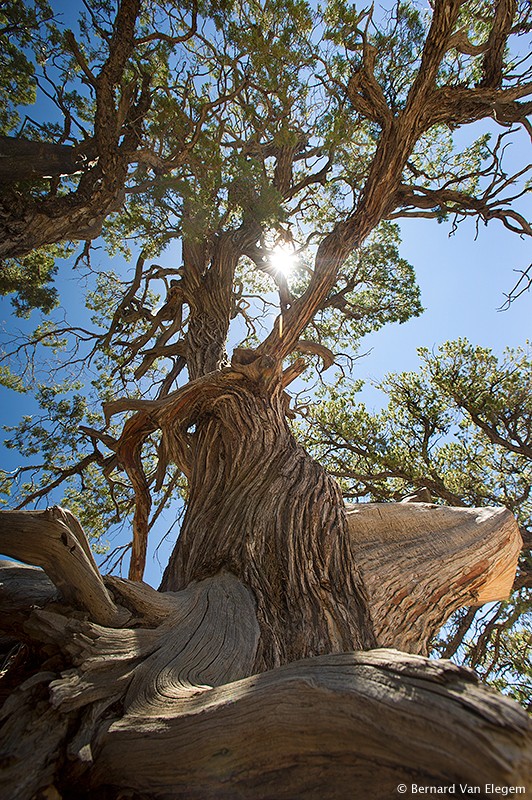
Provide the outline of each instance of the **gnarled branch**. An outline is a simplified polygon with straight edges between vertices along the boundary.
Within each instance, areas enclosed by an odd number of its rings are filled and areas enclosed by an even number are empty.
[[[79,523],[71,513],[56,506],[43,511],[4,511],[0,513],[0,552],[29,564],[41,566],[51,580],[61,592],[65,600],[76,608],[87,611],[95,621],[112,626],[122,626],[129,616],[125,610],[117,607],[103,583],[85,535]]]
[[[461,606],[478,605],[507,598],[512,588],[522,541],[516,520],[507,509],[492,507],[469,509],[435,505],[428,503],[363,503],[349,508],[347,516],[351,534],[357,546],[358,558],[363,571],[377,637],[380,644],[419,654],[427,654],[432,638],[452,613]]]

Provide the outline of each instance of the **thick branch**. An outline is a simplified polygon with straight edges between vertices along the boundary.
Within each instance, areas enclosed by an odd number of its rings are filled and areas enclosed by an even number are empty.
[[[522,542],[518,526],[512,514],[507,509],[490,507],[474,509],[453,508],[425,503],[369,503],[351,506],[348,512],[349,531],[356,542],[359,562],[362,566],[379,643],[410,652],[427,654],[431,639],[452,613],[461,606],[477,605],[508,598],[513,584]]]
[[[334,795],[338,798],[359,797],[384,800],[394,796],[400,783],[439,787],[462,783],[481,787],[479,794],[484,797],[485,784],[530,786],[532,726],[524,710],[480,685],[472,672],[443,661],[432,661],[386,649],[363,653],[347,653],[302,661],[207,692],[185,702],[165,699],[146,715],[127,716],[109,726],[90,777],[94,788],[109,785],[149,793],[150,797],[183,800],[271,797],[281,800],[303,797],[315,800]]]
[[[473,421],[486,435],[490,442],[494,444],[499,445],[505,449],[532,460],[532,447],[526,442],[522,442],[514,443],[508,436],[504,436],[497,430],[496,426],[482,418],[479,413],[462,403],[463,406]]]
[[[72,784],[72,796],[81,796],[87,772],[94,758],[99,729],[109,724],[100,717],[118,700],[129,718],[157,713],[159,704],[196,698],[215,686],[241,679],[251,673],[259,636],[254,599],[250,591],[231,575],[224,573],[204,582],[194,584],[178,594],[159,595],[149,587],[127,581],[111,580],[112,587],[136,615],[132,621],[136,625],[150,623],[157,627],[111,628],[64,614],[61,609],[35,611],[24,623],[24,635],[63,657],[72,667],[59,675],[44,671],[28,681],[9,699],[4,709],[5,724],[0,735],[3,768],[0,778],[0,795],[18,800],[28,800],[51,783],[57,766],[63,770],[62,783]],[[42,733],[41,717],[59,730],[62,740],[68,722],[69,732],[66,766],[63,749],[68,743]],[[32,689],[40,684],[42,688],[38,701]]]
[[[483,76],[480,86],[498,87],[502,82],[503,77],[504,55],[507,44],[508,37],[511,31],[515,14],[517,10],[517,0],[499,0],[496,5],[494,21],[488,39],[482,66]]]
[[[491,191],[492,187],[479,197],[474,197],[462,191],[446,188],[439,188],[431,189],[420,186],[408,186],[402,183],[396,194],[396,206],[406,210],[398,210],[390,214],[388,218],[399,218],[409,216],[427,216],[435,218],[445,213],[467,216],[473,216],[482,218],[486,223],[493,219],[499,219],[505,227],[514,232],[524,235],[532,236],[532,227],[529,221],[521,214],[511,207],[511,203],[515,198],[498,197],[498,190]],[[411,211],[407,209],[420,209],[420,212]],[[526,189],[520,193],[525,194]]]
[[[436,90],[428,100],[424,112],[426,116],[426,128],[440,124],[445,124],[453,127],[474,122],[487,117],[492,117],[501,124],[522,123],[531,112],[532,105],[530,101],[518,102],[519,99],[532,94],[532,83],[527,83],[515,88],[502,89],[482,88],[470,88],[458,86],[444,86]]]
[[[96,107],[94,134],[102,171],[106,177],[107,170],[116,168],[116,159],[118,152],[117,110],[114,94],[114,88],[120,81],[128,59],[135,47],[135,27],[137,18],[140,11],[140,0],[121,0],[119,4],[111,38],[108,57],[97,78]]]
[[[66,240],[91,239],[99,235],[103,222],[108,215],[122,206],[124,195],[124,186],[131,154],[129,150],[121,149],[120,138],[123,133],[115,97],[115,93],[135,44],[134,31],[140,7],[140,0],[120,0],[109,46],[108,57],[96,79],[96,108],[94,122],[94,163],[84,172],[75,191],[58,196],[51,195],[39,200],[25,197],[18,191],[7,189],[1,200],[1,215],[0,258],[20,258],[32,250],[50,244]],[[143,91],[139,100],[138,117],[146,110],[147,92]],[[130,147],[134,132],[131,127],[124,134],[124,145]]]
[[[87,162],[79,149],[74,147],[46,142],[37,142],[19,138],[0,136],[0,183],[9,183],[36,178],[59,176],[79,173]]]
[[[43,570],[23,564],[1,560],[0,565],[0,604],[2,611],[0,622],[0,629],[4,634],[8,634],[19,640],[23,637],[23,624],[35,608],[45,606],[52,601],[58,599],[58,591]]]
[[[0,513],[0,552],[30,564],[41,566],[55,585],[59,588],[65,600],[75,607],[88,611],[94,620],[103,624],[114,626],[123,624],[128,614],[116,606],[103,582],[81,527],[71,513],[58,507],[53,507],[43,511],[5,511]]]

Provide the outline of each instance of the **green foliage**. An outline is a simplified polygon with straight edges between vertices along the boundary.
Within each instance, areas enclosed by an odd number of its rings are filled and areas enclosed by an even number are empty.
[[[4,365],[0,365],[0,384],[4,387],[20,393],[23,393],[27,390],[20,375],[14,373],[8,365],[2,364]]]
[[[388,10],[366,8],[335,0],[318,9],[302,0],[278,0],[266,3],[207,2],[200,4],[197,30],[190,36],[190,3],[151,4],[143,9],[138,26],[138,43],[125,68],[121,94],[138,96],[143,79],[150,77],[150,104],[140,127],[140,150],[151,158],[131,163],[124,210],[108,218],[104,234],[110,252],[131,256],[133,242],[140,243],[148,256],[160,255],[170,241],[183,236],[203,242],[227,229],[237,229],[244,221],[256,223],[265,234],[288,228],[296,242],[305,242],[313,232],[322,234],[355,205],[363,189],[380,135],[380,125],[352,110],[341,88],[361,66],[364,47],[377,54],[373,72],[393,113],[404,108],[409,89],[419,69],[420,55],[432,17],[414,4],[400,1]],[[91,139],[96,105],[93,87],[86,77],[82,63],[96,75],[105,61],[114,10],[113,3],[89,2],[72,31],[81,55],[76,59],[68,35],[55,27],[45,0],[26,5],[18,1],[5,6],[17,32],[12,46],[44,86],[48,86],[57,109],[37,124],[28,122],[31,137],[77,144]],[[489,152],[485,135],[467,148],[456,147],[446,125],[439,125],[423,134],[405,170],[407,180],[414,174],[420,186],[447,187],[471,193],[478,189]],[[442,79],[474,87],[483,55],[465,57],[452,51],[443,69]],[[483,40],[492,3],[470,2],[461,9],[460,24],[474,42]],[[22,313],[32,307],[49,309],[54,301],[50,268],[39,285],[27,277],[28,289],[21,302]],[[287,197],[274,183],[279,151],[290,146],[300,147],[292,164],[292,185],[305,188]],[[40,197],[64,196],[77,187],[77,178],[62,178],[58,187],[42,182],[23,189]],[[34,102],[34,96],[18,89],[9,76],[14,70],[5,62],[6,92],[13,107]],[[308,180],[330,161],[327,180]],[[438,221],[446,221],[454,207],[451,202],[440,209]],[[516,30],[527,21],[526,10],[516,16]],[[35,30],[45,21],[47,26],[39,40]],[[22,263],[21,269],[31,275],[33,267]],[[5,292],[15,285],[16,276],[5,285]]]
[[[390,222],[383,222],[376,229],[364,245],[345,262],[337,282],[330,292],[325,308],[318,313],[305,332],[304,339],[320,343],[336,352],[348,350],[355,353],[364,335],[389,323],[401,323],[423,312],[414,269],[399,253],[400,239],[398,226]],[[252,322],[256,332],[261,328],[260,320],[265,311],[260,304],[251,304],[260,293],[275,307],[275,277],[251,271],[244,263],[236,274],[243,298],[250,298],[246,321]],[[310,248],[294,257],[294,267],[286,277],[287,285],[294,296],[300,296],[308,288],[311,272],[313,252]],[[247,339],[246,345],[250,346],[258,341],[256,333]]]
[[[24,456],[32,456],[39,452],[43,454],[47,462],[59,465],[64,458],[63,453],[71,449],[75,449],[79,441],[79,425],[85,418],[87,411],[86,399],[79,394],[72,393],[81,388],[79,384],[65,384],[50,386],[39,386],[35,394],[36,400],[42,413],[42,417],[48,424],[44,427],[40,418],[36,418],[32,415],[26,415],[17,426],[6,426],[6,430],[13,435],[4,443],[10,449],[16,449]],[[69,396],[64,395],[68,392]]]
[[[378,66],[376,73],[377,80],[386,87],[386,98],[393,109],[404,108],[411,82],[412,69],[418,69],[428,21],[426,13],[422,14],[416,6],[406,2],[397,2],[392,10],[386,14],[385,23],[381,30],[377,29],[371,38],[371,43],[379,54]]]
[[[4,447],[19,452],[21,467],[10,473],[0,469],[0,493],[13,504],[18,506],[44,498],[65,504],[79,516],[96,551],[103,552],[101,538],[113,524],[132,515],[133,493],[131,487],[116,479],[113,469],[105,476],[102,472],[108,453],[87,441],[80,430],[81,426],[98,427],[102,425],[102,415],[93,410],[90,396],[81,381],[69,381],[63,384],[39,385],[34,392],[36,403],[35,413],[25,414],[17,425],[3,427],[9,435],[4,441]]]
[[[0,134],[5,135],[14,129],[20,122],[20,115],[17,105],[32,104],[36,97],[35,69],[33,60],[29,53],[33,50],[38,59],[42,54],[44,29],[51,30],[52,11],[47,0],[8,0],[0,4]]]
[[[55,245],[33,251],[23,258],[15,260],[10,258],[3,262],[0,274],[0,296],[13,295],[11,302],[18,317],[28,317],[33,309],[40,309],[47,315],[59,302],[58,289],[52,285],[58,270],[56,258],[65,258],[73,252],[71,247],[60,245]]]
[[[339,282],[331,291],[333,306],[318,317],[318,327],[327,346],[346,347],[352,345],[368,332],[378,329],[387,323],[396,322],[402,323],[423,313],[414,268],[399,253],[400,237],[398,225],[388,222],[382,222],[363,246],[343,267]]]
[[[530,391],[531,360],[528,348],[507,351],[501,363],[489,349],[471,346],[465,339],[444,344],[434,355],[425,349],[418,350],[424,364],[419,372],[387,376],[379,386],[388,396],[388,405],[380,412],[371,415],[350,390],[339,386],[329,388],[309,419],[309,435],[318,455],[325,458],[337,436],[341,443],[337,451],[331,454],[329,464],[334,473],[354,476],[345,480],[344,489],[348,497],[400,498],[417,486],[426,485],[435,496],[454,503],[471,505],[500,504],[508,506],[529,523],[532,510],[528,495],[532,478],[529,453],[531,416]],[[351,452],[342,442],[356,442],[359,452]]]
[[[388,375],[379,386],[387,398],[387,406],[373,414],[356,398],[360,383],[348,390],[343,384],[322,390],[320,402],[309,408],[302,429],[311,452],[339,478],[347,500],[396,501],[425,485],[436,502],[467,506],[503,505],[513,511],[524,531],[532,531],[532,412],[531,397],[532,363],[530,346],[508,350],[500,360],[489,348],[476,347],[463,339],[443,344],[435,354],[422,347],[418,352],[423,363],[419,372]],[[530,669],[523,666],[531,646],[530,621],[530,554],[524,551],[514,594],[510,603],[492,606],[478,612],[451,650],[447,650],[468,611],[457,612],[434,645],[437,651],[474,667],[488,680],[523,703],[532,688]]]
[[[154,312],[161,299],[154,292],[147,292],[144,298],[146,311],[123,325],[124,347],[109,347],[105,337],[116,309],[129,283],[115,271],[108,269],[89,273],[86,290],[80,297],[86,307],[75,305],[75,319],[88,327],[79,327],[66,324],[60,312],[40,322],[35,329],[20,337],[15,347],[0,366],[0,382],[7,388],[33,396],[36,407],[23,416],[18,424],[4,427],[8,435],[4,442],[5,449],[18,453],[20,467],[12,471],[0,470],[0,504],[18,507],[44,500],[64,504],[78,516],[96,552],[102,554],[108,549],[108,537],[116,535],[117,525],[121,530],[130,529],[135,503],[134,491],[108,445],[85,434],[83,428],[99,430],[105,427],[101,409],[103,404],[112,400],[127,386],[129,395],[140,397],[147,386],[149,390],[166,376],[167,365],[155,363],[141,382],[134,378],[135,363],[130,364],[128,341],[143,335],[151,325]],[[180,502],[185,489],[183,477],[171,467],[159,492],[154,493],[155,519],[176,500]],[[144,450],[143,459],[147,475],[153,475],[156,469],[158,441],[154,439]],[[110,442],[121,433],[121,421],[118,417],[116,424],[107,426],[106,431]],[[91,331],[87,320],[90,313]]]

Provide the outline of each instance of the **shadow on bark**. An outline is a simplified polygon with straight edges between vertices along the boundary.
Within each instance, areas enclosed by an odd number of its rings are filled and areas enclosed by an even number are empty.
[[[254,593],[229,571],[192,583],[180,592],[158,593],[145,584],[99,575],[76,519],[59,508],[42,512],[7,512],[0,514],[1,549],[14,556],[42,564],[45,571],[3,561],[1,596],[5,647],[11,646],[5,672],[15,687],[2,708],[2,797],[25,800],[38,797],[222,798],[389,798],[399,783],[433,786],[531,786],[532,728],[525,712],[515,703],[482,686],[471,670],[393,649],[328,654],[289,663],[260,674],[251,674],[261,640]],[[379,637],[413,644],[411,605],[418,602],[418,650],[425,647],[423,636],[439,622],[443,612],[424,613],[418,594],[430,602],[429,578],[444,542],[457,553],[454,571],[447,563],[442,580],[453,597],[451,605],[503,590],[519,544],[517,527],[506,511],[442,509],[424,503],[418,507],[362,506],[348,514],[351,535],[367,556],[364,566],[371,605],[376,608]],[[16,640],[33,655],[33,670],[23,669]],[[481,541],[488,542],[477,562],[466,559],[468,547],[476,551]],[[381,582],[372,573],[372,557],[380,560]],[[385,571],[379,549],[386,545],[390,569]],[[424,538],[427,554],[424,564],[420,556]]]

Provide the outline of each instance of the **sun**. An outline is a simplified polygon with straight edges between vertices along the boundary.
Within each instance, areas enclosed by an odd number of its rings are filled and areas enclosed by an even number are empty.
[[[293,248],[285,244],[277,244],[272,250],[269,258],[271,266],[275,272],[284,276],[288,277],[296,266],[297,258]]]

